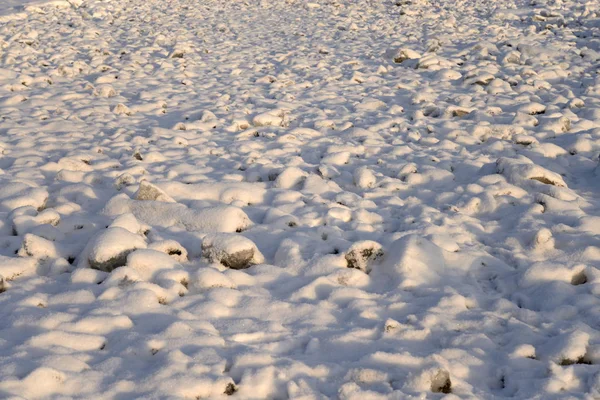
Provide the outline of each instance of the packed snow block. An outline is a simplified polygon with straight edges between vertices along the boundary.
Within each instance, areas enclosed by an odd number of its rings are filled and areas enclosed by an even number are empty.
[[[25,258],[19,257],[8,257],[0,255],[0,276],[4,277],[4,280],[9,281],[19,277],[30,276],[36,273],[38,263],[37,259],[30,257]]]
[[[345,258],[348,268],[358,269],[368,274],[371,272],[373,264],[383,258],[384,253],[381,245],[376,242],[368,240],[355,242],[348,250],[345,254]]]
[[[536,181],[546,185],[550,185],[567,188],[567,186],[563,179],[560,175],[533,163],[534,162],[525,157],[521,157],[517,159],[513,158],[501,157],[496,161],[496,172],[504,176],[508,182],[517,185],[526,183],[529,180]]]
[[[264,262],[264,257],[253,242],[244,236],[232,234],[210,234],[205,236],[202,242],[202,247],[203,257],[207,258],[210,262],[219,263],[229,268],[236,269],[244,269],[256,264],[260,264]]]
[[[139,249],[131,252],[127,255],[126,262],[127,267],[134,269],[139,274],[140,278],[147,281],[151,281],[155,276],[159,272],[166,269],[172,269],[180,265],[177,261],[164,252],[148,249]]]
[[[397,240],[391,244],[381,265],[381,271],[397,280],[398,285],[403,288],[412,287],[422,285],[428,286],[436,284],[446,272],[446,265],[443,250],[439,247],[423,237],[411,234],[403,237]]]
[[[46,189],[37,187],[33,187],[21,182],[8,182],[0,186],[0,207],[6,211],[11,211],[20,207],[31,206],[38,210],[43,209],[45,205],[49,195]]]
[[[144,180],[140,182],[139,188],[135,195],[135,199],[143,201],[145,200],[156,201],[160,201],[164,202],[175,203],[176,201],[168,195],[161,189],[149,182]]]
[[[137,249],[143,249],[147,247],[146,242],[143,237],[120,227],[110,227],[103,231],[99,234],[92,238],[80,256],[79,267],[89,267],[103,271],[110,272],[116,268],[127,265],[127,255]]]

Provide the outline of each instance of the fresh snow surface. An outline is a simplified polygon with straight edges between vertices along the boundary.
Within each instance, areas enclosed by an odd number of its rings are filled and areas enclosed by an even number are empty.
[[[60,0],[25,7],[25,1],[1,2],[0,38],[0,399],[191,399],[231,397],[242,399],[600,399],[600,0],[310,0],[88,0]]]

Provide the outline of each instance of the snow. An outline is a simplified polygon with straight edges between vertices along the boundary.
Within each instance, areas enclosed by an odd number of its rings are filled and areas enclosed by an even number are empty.
[[[29,5],[41,2],[38,0],[5,0],[0,7],[0,14],[5,15],[15,11],[16,10],[20,10],[24,9],[28,5]]]
[[[86,0],[3,0],[0,6],[0,22],[4,23],[5,22],[26,19],[27,17],[27,11],[34,12],[43,12],[43,7],[65,8],[78,7]]]
[[[268,1],[160,0],[10,0],[0,3],[0,316],[0,398],[189,399],[231,397],[245,399],[457,399],[592,399],[600,397],[600,81],[598,73],[600,4],[597,0],[372,0],[274,0]]]

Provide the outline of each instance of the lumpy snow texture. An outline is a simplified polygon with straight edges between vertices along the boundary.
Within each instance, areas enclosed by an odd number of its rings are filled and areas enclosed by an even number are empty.
[[[209,0],[98,0],[8,1],[0,7],[0,398],[55,399],[190,399],[232,397],[243,399],[408,399],[437,398],[492,399],[600,399],[600,150],[600,2],[596,0],[267,0],[235,1]]]

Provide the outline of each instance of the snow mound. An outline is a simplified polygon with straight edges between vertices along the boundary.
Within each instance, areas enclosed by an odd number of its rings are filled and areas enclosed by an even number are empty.
[[[12,257],[0,256],[0,276],[2,276],[4,281],[8,281],[13,280],[19,277],[25,277],[30,275],[35,274],[37,265],[38,265],[37,260],[33,258],[16,258]]]
[[[203,257],[207,258],[210,262],[219,263],[226,267],[234,269],[244,269],[256,264],[260,264],[265,261],[264,257],[253,242],[244,236],[231,234],[209,234],[202,239],[202,251]]]
[[[146,249],[138,249],[127,254],[126,259],[126,266],[136,271],[141,279],[151,282],[158,272],[167,269],[171,269],[179,266],[179,263],[173,258],[167,254],[158,250]],[[117,265],[116,260],[113,265]],[[106,268],[98,268],[101,269],[106,270]]]
[[[251,226],[251,220],[242,209],[234,206],[225,206],[205,207],[197,210],[188,208],[184,204],[145,200],[131,200],[126,194],[116,196],[109,201],[104,209],[105,215],[114,216],[127,213],[131,213],[139,220],[151,226],[156,226],[166,228],[176,226],[180,226],[189,231],[216,232],[241,232]]]
[[[386,252],[385,258],[382,264],[381,271],[389,275],[399,287],[406,288],[424,285],[431,286],[438,284],[442,279],[451,275],[451,271],[447,268],[443,250],[428,240],[416,235],[407,235],[390,244]]]
[[[524,157],[520,159],[499,158],[496,163],[498,173],[506,177],[508,182],[515,184],[523,184],[529,180],[538,182],[542,184],[563,187],[568,187],[560,175],[535,164],[530,160]]]
[[[139,188],[135,195],[135,200],[145,200],[166,202],[175,203],[175,200],[169,196],[162,190],[148,181],[141,181]]]
[[[358,269],[368,274],[372,269],[372,264],[383,257],[384,253],[382,247],[379,243],[372,241],[360,241],[353,244],[346,252],[345,257],[348,267],[351,268]]]
[[[111,227],[104,230],[94,237],[88,244],[80,256],[79,267],[89,267],[108,272],[127,264],[127,258],[130,253],[137,249],[143,249],[147,247],[146,240],[141,236],[120,227]]]

